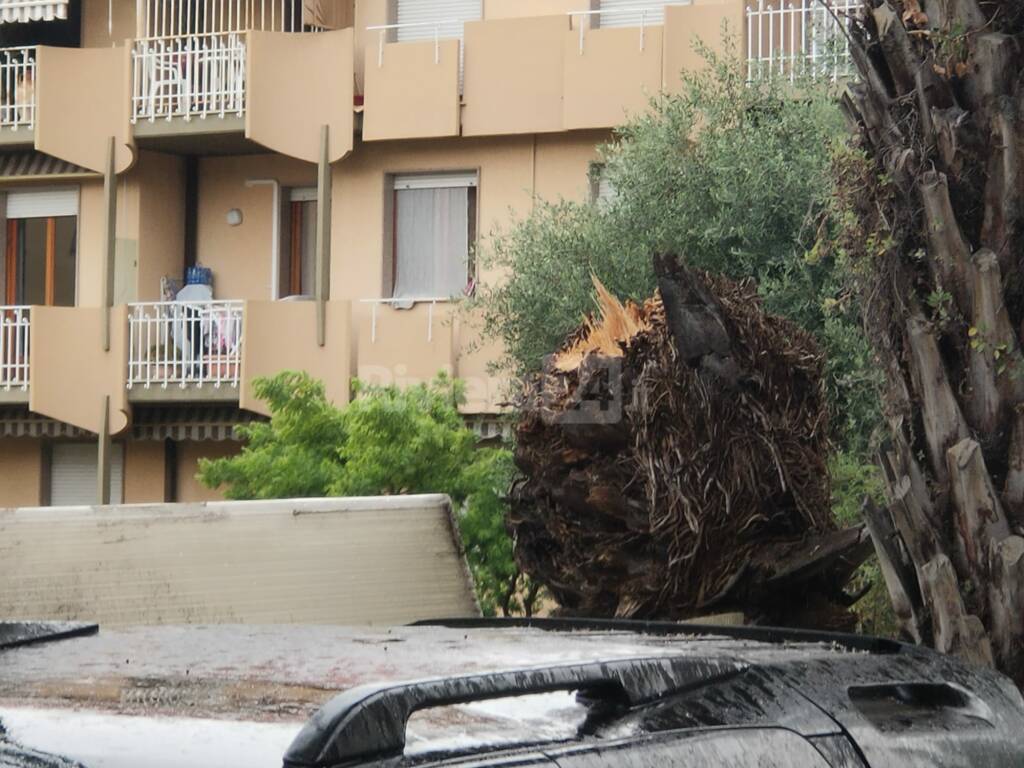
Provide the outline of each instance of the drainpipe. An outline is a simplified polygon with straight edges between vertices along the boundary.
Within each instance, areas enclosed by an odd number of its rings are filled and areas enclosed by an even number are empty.
[[[320,155],[318,169],[318,189],[316,235],[316,262],[315,283],[317,323],[317,339],[319,347],[325,346],[326,336],[326,303],[330,297],[331,201],[331,168],[329,160],[329,126],[324,124],[321,128]]]
[[[247,179],[245,183],[246,187],[252,187],[268,185],[272,186],[272,204],[273,208],[272,223],[272,235],[271,252],[272,260],[270,297],[274,300],[279,299],[280,273],[280,229],[281,207],[281,185],[277,179]]]

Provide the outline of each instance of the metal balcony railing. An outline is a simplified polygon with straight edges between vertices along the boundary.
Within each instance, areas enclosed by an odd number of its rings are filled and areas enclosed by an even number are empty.
[[[244,33],[228,32],[165,38],[153,38],[135,41],[132,53],[132,121],[180,118],[242,116],[245,110],[246,45]]]
[[[29,385],[30,314],[30,308],[23,306],[2,306],[0,310],[0,390],[7,391],[14,389],[27,390]]]
[[[802,0],[798,3],[768,2],[761,0],[756,7],[746,7],[746,16],[748,79],[765,78],[783,78],[792,81],[804,76],[825,77],[835,81],[851,77],[855,74],[849,51],[849,43],[846,32],[849,21],[861,6],[859,0],[838,0],[827,5],[817,0]]]
[[[15,130],[20,128],[33,129],[35,122],[36,101],[35,97],[36,51],[35,47],[0,48],[0,127]]]
[[[142,22],[147,35],[135,41],[132,52],[132,121],[181,118],[243,116],[246,106],[246,32],[253,31],[300,32],[322,29],[303,20],[303,6],[287,0],[202,0],[198,2],[182,0],[146,0]]]
[[[129,347],[127,388],[160,386],[197,387],[205,385],[238,387],[240,380],[242,337],[243,301],[211,301],[207,302],[166,302],[129,304]]]

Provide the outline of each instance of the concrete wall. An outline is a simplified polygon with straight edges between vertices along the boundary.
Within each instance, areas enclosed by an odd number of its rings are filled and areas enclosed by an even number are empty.
[[[467,570],[457,542],[446,496],[394,496],[384,498],[297,500],[274,502],[224,502],[207,505],[160,505],[127,507],[0,510],[0,535],[4,556],[0,558],[0,618],[31,616],[36,619],[91,620],[106,626],[201,623],[393,625],[430,617],[478,615]],[[45,548],[47,559],[37,556]]]
[[[82,48],[106,48],[122,45],[127,38],[137,37],[136,18],[136,3],[132,0],[115,0],[112,4],[107,0],[81,0],[82,10]],[[111,7],[113,11],[113,27],[112,34],[108,29],[108,13]]]
[[[143,152],[133,174],[139,190],[139,218],[144,225],[137,229],[138,247],[140,256],[136,289],[136,301],[160,301],[160,277],[167,275],[181,278],[184,265],[185,181],[184,161],[180,157],[151,152]]]
[[[278,155],[205,157],[199,163],[199,203],[197,257],[202,264],[213,269],[215,297],[223,299],[269,299],[273,297],[272,270],[274,242],[273,235],[273,188],[268,185],[247,185],[247,181],[262,179],[275,179],[283,186],[316,186],[317,171],[314,165]],[[242,212],[243,220],[239,226],[230,226],[226,220],[226,213],[235,207]],[[335,244],[345,234],[336,233]]]
[[[40,500],[42,477],[42,445],[39,440],[23,438],[0,439],[0,508],[38,505]]]

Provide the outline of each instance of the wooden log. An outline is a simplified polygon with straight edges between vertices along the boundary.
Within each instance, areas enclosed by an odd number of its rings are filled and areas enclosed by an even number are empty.
[[[942,480],[946,480],[946,451],[951,445],[969,436],[968,428],[947,377],[945,366],[934,335],[926,320],[918,313],[911,316],[907,322],[907,337],[911,354],[911,377],[921,403],[921,414],[924,425],[931,470]]]
[[[965,161],[971,154],[968,150],[977,142],[977,128],[968,112],[955,104],[947,108],[931,108],[928,122],[932,125],[933,139],[927,143],[934,143],[946,172],[956,178],[963,173]]]
[[[922,586],[924,604],[932,617],[932,631],[935,648],[941,652],[954,654],[970,662],[991,666],[994,662],[991,644],[981,621],[977,616],[966,612],[953,566],[946,556],[941,554],[919,567],[919,579]]]
[[[995,149],[989,158],[984,196],[985,208],[981,234],[981,244],[997,254],[1001,271],[1009,273],[1017,268],[1016,259],[1021,203],[1020,146],[1017,121],[1008,107],[996,111],[992,120],[990,142]]]
[[[916,643],[926,642],[925,626],[921,614],[922,600],[916,572],[903,549],[901,541],[887,509],[879,507],[869,499],[864,499],[863,516],[872,539],[882,575],[892,602],[894,612],[904,632]]]
[[[972,63],[975,67],[975,76],[964,80],[964,91],[968,100],[968,106],[973,110],[991,112],[997,99],[1012,91],[1011,83],[1018,73],[1015,69],[1019,54],[1017,41],[1009,35],[998,32],[987,32],[973,37]]]
[[[899,95],[905,95],[912,92],[916,88],[915,73],[920,67],[920,60],[912,45],[910,38],[895,8],[887,2],[883,2],[872,11],[877,30],[878,42]]]
[[[1002,496],[1006,511],[1012,525],[1017,533],[1024,534],[1024,406],[1019,405],[1014,409],[1012,434],[1007,457],[1007,463],[1008,467]]]
[[[972,300],[970,292],[969,268],[971,251],[962,234],[951,204],[946,174],[928,171],[921,178],[919,190],[923,204],[930,265],[934,268],[936,283],[952,293],[961,312],[967,317],[971,316]]]
[[[960,575],[965,579],[972,577],[982,582],[988,578],[989,551],[993,546],[1010,535],[1009,525],[983,458],[979,443],[969,438],[956,443],[947,453],[947,461],[952,503],[956,519],[954,540]]]
[[[1024,536],[1009,536],[996,544],[991,550],[989,600],[989,611],[991,618],[991,633],[993,649],[1000,668],[1018,680],[1024,672],[1024,645],[1020,640],[1024,635]]]
[[[971,280],[973,300],[968,358],[969,368],[970,395],[966,400],[967,419],[976,432],[987,436],[986,450],[1002,449],[1009,436],[1005,427],[1008,421],[1009,408],[1024,399],[1024,379],[1019,375],[1024,369],[1024,360],[1003,299],[1003,284],[998,260],[992,250],[980,249],[971,259]]]

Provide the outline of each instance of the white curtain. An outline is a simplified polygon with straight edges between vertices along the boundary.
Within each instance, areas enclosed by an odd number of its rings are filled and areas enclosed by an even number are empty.
[[[461,294],[467,283],[469,243],[468,208],[468,187],[453,187],[449,188],[399,190],[396,195],[397,217],[395,238],[396,254],[394,298],[446,298]]]
[[[0,0],[0,23],[63,20],[67,19],[68,13],[68,0]]]

